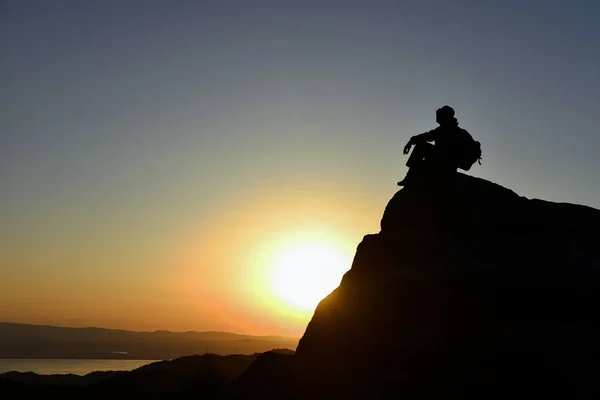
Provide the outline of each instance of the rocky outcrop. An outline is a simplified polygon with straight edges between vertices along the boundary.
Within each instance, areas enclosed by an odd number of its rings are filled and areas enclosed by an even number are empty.
[[[460,174],[445,182],[425,181],[400,190],[390,201],[384,212],[380,233],[366,236],[358,247],[352,267],[344,276],[339,287],[321,301],[300,342],[295,355],[297,392],[325,397],[368,398],[501,398],[530,395],[560,394],[572,398],[599,395],[600,349],[600,211],[584,206],[526,199],[503,187],[484,180]]]

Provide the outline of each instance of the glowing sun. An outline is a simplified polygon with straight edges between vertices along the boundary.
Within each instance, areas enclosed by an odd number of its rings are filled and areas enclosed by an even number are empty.
[[[280,249],[273,259],[272,270],[272,287],[278,297],[300,310],[311,310],[315,308],[319,301],[339,285],[342,275],[350,268],[349,259],[343,251],[330,244],[322,243],[297,243]]]

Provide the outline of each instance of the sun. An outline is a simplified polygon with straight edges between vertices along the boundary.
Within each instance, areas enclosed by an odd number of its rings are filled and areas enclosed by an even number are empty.
[[[349,259],[345,252],[334,245],[322,242],[300,242],[281,247],[272,260],[272,288],[277,296],[279,298],[300,311],[312,311],[320,301],[339,285],[342,275],[350,268]]]

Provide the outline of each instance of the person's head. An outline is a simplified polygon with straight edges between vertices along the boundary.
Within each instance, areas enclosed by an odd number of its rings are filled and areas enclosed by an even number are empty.
[[[436,122],[441,125],[444,125],[457,122],[456,118],[454,117],[455,115],[454,109],[447,105],[443,106],[443,107],[436,110]]]

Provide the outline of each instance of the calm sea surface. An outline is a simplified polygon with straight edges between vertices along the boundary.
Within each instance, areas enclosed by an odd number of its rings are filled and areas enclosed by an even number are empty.
[[[128,371],[153,362],[152,360],[88,360],[66,359],[0,359],[0,373],[12,371],[26,372],[30,371],[39,374],[74,374],[83,375],[95,371]]]

